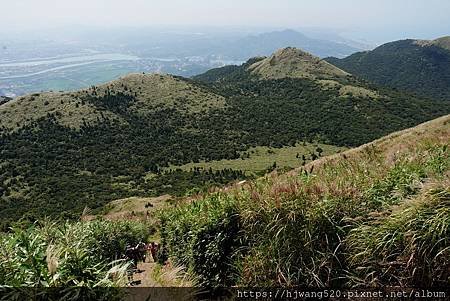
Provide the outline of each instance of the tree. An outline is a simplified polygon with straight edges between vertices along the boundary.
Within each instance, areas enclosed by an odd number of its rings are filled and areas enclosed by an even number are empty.
[[[323,150],[321,147],[317,147],[316,150],[320,158],[322,156]]]

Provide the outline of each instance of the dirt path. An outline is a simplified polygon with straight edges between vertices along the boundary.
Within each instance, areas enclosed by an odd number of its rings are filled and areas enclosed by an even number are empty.
[[[133,274],[133,281],[140,281],[140,283],[135,287],[154,287],[161,286],[151,278],[153,270],[156,265],[156,263],[150,262],[141,262],[139,263],[138,264],[138,269],[142,272]]]

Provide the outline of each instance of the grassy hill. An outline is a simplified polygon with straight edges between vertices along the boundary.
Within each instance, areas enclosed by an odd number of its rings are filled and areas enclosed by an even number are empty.
[[[161,215],[161,232],[164,254],[193,273],[205,286],[232,285],[262,287],[284,286],[343,287],[446,287],[450,276],[450,177],[450,114],[413,128],[395,133],[357,148],[321,159],[285,174],[272,173],[262,178],[194,199],[189,199]]]
[[[337,77],[345,77],[349,74],[332,65],[321,59],[299,49],[288,47],[277,51],[269,57],[261,59],[250,66],[248,68],[251,72],[260,76],[265,79],[296,78],[304,78],[315,79],[319,77],[322,78],[329,78],[333,79]]]
[[[46,117],[50,114],[54,114],[58,124],[78,130],[83,124],[99,124],[100,120],[109,119],[126,123],[120,113],[112,110],[103,104],[92,102],[92,98],[106,98],[111,94],[124,98],[133,98],[132,102],[128,108],[131,112],[142,115],[164,109],[169,109],[176,107],[183,113],[201,113],[213,108],[222,108],[225,104],[225,99],[179,78],[170,75],[144,74],[131,74],[106,84],[79,91],[69,92],[53,92],[37,93],[17,98],[5,104],[0,107],[0,126],[7,130],[20,128]]]
[[[431,97],[443,100],[450,100],[450,37],[443,37],[438,39],[430,41],[424,40],[403,40],[385,44],[371,51],[359,52],[342,59],[332,58],[325,59],[332,64],[356,76],[363,78],[376,84],[413,92],[425,97]]]
[[[153,199],[143,198],[127,198],[110,203],[105,209],[105,218],[113,221],[90,221],[57,223],[45,220],[34,223],[21,223],[7,233],[0,232],[0,283],[5,286],[1,294],[6,298],[18,299],[18,288],[24,285],[56,288],[39,292],[39,297],[51,298],[108,298],[114,300],[124,296],[114,288],[127,286],[127,273],[130,263],[116,260],[123,254],[127,245],[135,245],[141,241],[154,240],[157,233],[154,221],[142,222],[142,215],[132,213],[164,209],[159,214],[162,249],[156,258],[165,265],[147,264],[145,273],[135,275],[135,280],[147,278],[144,282],[170,286],[187,285],[177,277],[193,280],[188,285],[201,285],[209,287],[219,285],[237,285],[243,287],[287,287],[300,286],[366,289],[372,287],[388,293],[391,288],[432,287],[447,287],[450,274],[450,177],[450,114],[413,128],[397,132],[372,142],[336,155],[328,156],[285,174],[274,172],[256,180],[229,186],[219,191],[181,200],[173,207],[166,203],[167,196]],[[36,298],[36,290],[21,291],[21,298]],[[192,291],[198,294],[203,288]],[[154,207],[146,208],[150,202]]]
[[[84,90],[65,93],[50,92],[29,95],[12,100],[0,106],[0,215],[3,227],[20,218],[33,220],[43,216],[78,218],[86,207],[96,210],[111,201],[133,197],[147,198],[167,194],[177,196],[247,178],[249,171],[263,172],[274,166],[264,166],[253,163],[235,170],[239,165],[234,164],[202,169],[197,164],[247,158],[255,148],[292,148],[277,159],[286,162],[298,161],[300,165],[320,156],[317,147],[307,154],[293,151],[299,144],[317,145],[328,154],[346,147],[357,146],[397,130],[412,126],[450,112],[450,105],[385,89],[374,88],[323,61],[301,51],[290,48],[275,53],[271,58],[253,59],[241,66],[233,66],[211,71],[194,79],[188,79],[166,75],[133,74],[112,82]],[[252,156],[260,162],[273,158],[270,153],[263,157]]]

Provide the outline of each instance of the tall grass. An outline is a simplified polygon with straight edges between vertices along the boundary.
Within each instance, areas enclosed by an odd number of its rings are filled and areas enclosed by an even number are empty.
[[[438,135],[429,134],[408,142],[399,138],[389,138],[355,151],[346,153],[308,165],[303,169],[280,176],[275,173],[233,190],[206,196],[202,199],[165,212],[161,216],[163,247],[166,254],[198,276],[203,285],[214,286],[229,284],[257,286],[279,286],[308,285],[320,287],[329,285],[338,286],[373,285],[374,283],[392,285],[420,285],[442,283],[450,270],[448,228],[450,224],[448,194],[450,152],[448,146],[449,133],[440,131]],[[385,268],[386,263],[392,263],[392,258],[398,258],[402,246],[408,246],[404,254],[412,256],[406,268],[402,266]],[[429,192],[426,188],[429,182],[436,183],[435,192]],[[420,205],[411,205],[411,200],[420,200]]]
[[[162,259],[164,260],[169,256],[175,259],[178,265],[188,267],[190,272],[196,274],[199,282],[206,286],[229,285],[235,281],[233,269],[233,253],[240,244],[239,225],[239,219],[236,206],[233,198],[229,198],[226,194],[217,193],[212,195],[205,201],[193,203],[189,206],[180,207],[161,215]]]
[[[37,287],[41,288],[76,287],[92,288],[101,287],[117,287],[127,285],[126,270],[129,264],[118,257],[124,252],[126,244],[135,244],[141,240],[145,240],[148,235],[148,228],[143,224],[135,222],[117,222],[99,221],[57,224],[49,221],[45,221],[22,228],[16,228],[0,237],[0,243],[2,247],[0,253],[0,285],[6,287]]]
[[[378,218],[376,222],[364,223],[351,230],[346,240],[350,254],[350,265],[354,272],[351,279],[356,284],[375,285],[395,283],[400,285],[431,286],[447,286],[450,275],[450,186],[448,181],[443,185],[434,183],[423,194],[408,201],[395,208],[391,214]]]

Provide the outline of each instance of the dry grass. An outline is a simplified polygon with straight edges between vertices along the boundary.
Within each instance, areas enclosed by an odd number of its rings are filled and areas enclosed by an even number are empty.
[[[448,226],[448,205],[427,192],[428,183],[435,183],[435,188],[448,189],[449,171],[450,114],[416,127],[393,134],[358,148],[312,162],[305,166],[281,175],[275,172],[257,180],[226,188],[218,192],[187,201],[185,205],[165,213],[162,219],[162,238],[168,254],[186,265],[200,276],[202,281],[208,284],[227,283],[231,276],[240,285],[261,286],[282,286],[301,285],[318,286],[371,285],[375,276],[379,284],[396,285],[436,284],[446,277],[449,262],[439,257],[442,273],[432,273],[433,259],[439,254],[444,254],[449,247],[445,239]],[[414,254],[426,254],[407,269],[402,278],[396,277],[398,271],[379,268],[387,258],[395,257],[397,248],[385,248],[383,253],[370,253],[361,260],[352,259],[359,253],[353,246],[352,230],[364,224],[376,228],[380,219],[395,224],[397,219],[404,227],[403,236],[414,230],[407,225],[423,225],[430,219],[430,229],[441,229],[438,235],[429,236],[430,231],[421,232],[416,244],[411,244]],[[431,205],[424,214],[416,210],[408,210],[409,199],[416,198]],[[223,265],[223,257],[232,261],[225,264],[233,271],[231,275],[207,267]],[[363,235],[358,238],[370,245],[369,239],[373,238],[375,244],[383,243],[378,235]],[[367,261],[377,263],[371,272],[365,273],[359,268]],[[420,275],[410,273],[422,265],[426,267]],[[232,246],[237,241],[242,243],[233,249],[222,245]],[[408,222],[399,220],[400,216],[408,216]],[[440,247],[425,249],[434,244]],[[183,236],[182,242],[176,239]],[[390,275],[381,277],[385,272]]]
[[[25,96],[19,97],[5,104],[0,107],[0,127],[4,126],[9,130],[13,130],[27,125],[39,119],[47,116],[47,114],[59,113],[57,118],[61,124],[77,129],[82,125],[84,121],[89,122],[96,122],[101,115],[94,106],[87,104],[81,105],[80,94],[75,93],[44,92],[46,93],[37,93]],[[113,119],[119,119],[113,113],[105,112],[104,116]]]
[[[445,49],[450,50],[450,36],[446,36],[433,40],[416,40],[415,43],[421,46],[437,46]]]
[[[310,79],[323,78],[331,78],[331,79],[348,76],[348,73],[336,67],[321,59],[303,51],[295,48],[287,47],[289,48],[280,49],[271,56],[255,63],[249,67],[249,70],[265,79],[276,79],[289,77],[294,78],[306,78]]]
[[[165,195],[151,198],[133,197],[113,201],[106,205],[105,205],[102,213],[98,215],[92,215],[88,212],[82,216],[82,220],[87,221],[102,217],[100,218],[113,221],[122,220],[145,220],[154,219],[154,216],[157,211],[169,206],[168,202],[172,197],[168,195]]]
[[[381,97],[379,93],[378,92],[361,87],[359,87],[348,85],[344,85],[334,80],[318,80],[319,83],[326,89],[339,89],[339,95],[343,97],[353,96],[359,98],[365,98],[378,99]]]
[[[15,130],[33,122],[50,114],[55,114],[58,121],[62,125],[77,129],[86,122],[93,125],[104,118],[124,122],[123,118],[112,112],[99,110],[91,104],[83,101],[84,96],[94,95],[103,96],[107,90],[129,94],[136,98],[129,111],[144,115],[149,112],[165,108],[175,108],[183,113],[202,113],[214,108],[221,108],[225,106],[225,101],[224,97],[209,92],[186,81],[169,75],[147,74],[130,74],[122,78],[96,87],[92,88],[71,92],[54,92],[36,93],[19,97],[5,104],[0,107],[0,128],[4,127],[8,130]]]

